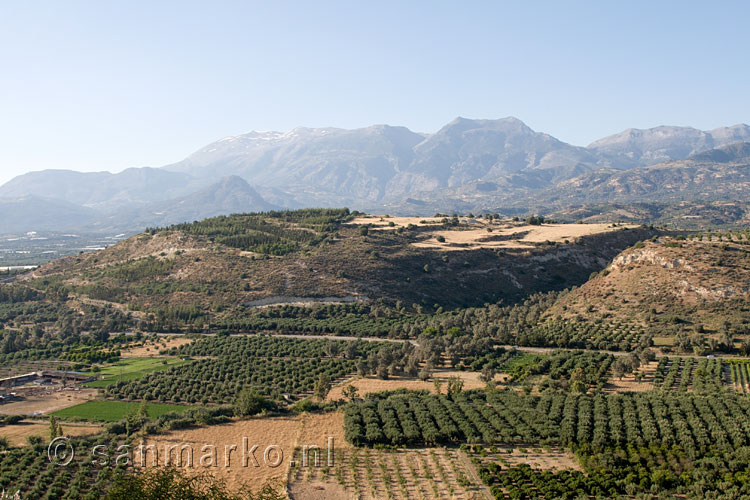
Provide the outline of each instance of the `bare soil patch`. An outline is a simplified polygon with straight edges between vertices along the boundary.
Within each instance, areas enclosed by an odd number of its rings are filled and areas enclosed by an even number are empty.
[[[636,380],[634,373],[624,375],[622,379],[612,376],[605,388],[605,392],[615,393],[626,392],[641,392],[650,390],[654,388],[654,378],[659,361],[653,361],[641,366],[640,371],[643,375],[640,381]]]
[[[434,393],[434,378],[439,379],[443,385],[441,390],[445,393],[445,386],[449,378],[456,376],[463,380],[465,390],[483,388],[487,385],[479,379],[480,373],[468,371],[436,370],[431,379],[424,381],[410,377],[394,377],[384,380],[371,376],[346,380],[331,389],[327,397],[327,401],[334,401],[343,398],[343,389],[350,384],[357,388],[360,396],[370,393],[391,390],[403,389],[416,390],[426,390]],[[505,374],[498,374],[495,380],[501,384],[506,378]]]
[[[475,453],[474,456],[476,456],[485,463],[492,461],[497,462],[504,467],[511,467],[523,464],[528,464],[532,469],[541,470],[583,470],[572,453],[562,448],[524,448],[509,446],[495,446],[484,450],[490,452],[484,456]]]
[[[333,483],[329,483],[318,481],[313,482],[297,482],[290,486],[289,491],[289,497],[294,500],[348,500],[358,498],[348,491],[343,486]]]
[[[238,488],[244,485],[256,490],[269,481],[285,487],[289,474],[290,464],[296,450],[304,446],[317,446],[320,450],[320,460],[326,462],[328,439],[332,438],[332,450],[350,449],[344,438],[344,416],[342,412],[321,414],[304,414],[292,417],[255,418],[222,425],[175,431],[155,436],[146,442],[146,446],[155,445],[156,454],[150,448],[144,455],[143,464],[137,456],[134,460],[136,466],[150,466],[154,464],[154,456],[158,465],[166,463],[168,449],[172,446],[177,446],[171,453],[170,463],[176,464],[176,449],[183,450],[178,466],[196,471],[207,471],[226,481],[230,488]],[[327,487],[323,490],[306,487],[305,494],[331,493],[329,497],[303,496],[299,498],[350,498],[336,496],[336,489]],[[213,458],[201,458],[211,454]],[[243,446],[246,452],[243,460]],[[251,451],[256,444],[258,449]],[[192,461],[188,460],[192,452]]]
[[[22,400],[4,404],[0,406],[0,413],[11,415],[28,415],[36,413],[45,414],[66,408],[94,399],[97,395],[98,391],[96,389],[76,388],[76,389],[57,391],[44,394],[39,394],[27,397]]]

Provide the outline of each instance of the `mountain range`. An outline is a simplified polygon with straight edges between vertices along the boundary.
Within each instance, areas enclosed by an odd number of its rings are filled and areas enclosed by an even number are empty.
[[[179,162],[159,168],[131,168],[119,173],[83,173],[65,170],[46,170],[20,175],[0,187],[0,233],[55,228],[60,230],[137,231],[147,226],[171,224],[220,214],[308,206],[346,206],[362,210],[428,214],[435,211],[498,211],[498,207],[543,211],[566,204],[663,200],[747,199],[750,195],[750,147],[750,126],[744,124],[704,131],[688,127],[660,127],[644,130],[632,129],[595,141],[587,147],[573,146],[544,133],[534,131],[518,119],[512,117],[496,120],[472,120],[458,117],[433,134],[415,133],[404,127],[381,125],[352,130],[333,128],[297,128],[289,132],[251,132],[213,142]]]

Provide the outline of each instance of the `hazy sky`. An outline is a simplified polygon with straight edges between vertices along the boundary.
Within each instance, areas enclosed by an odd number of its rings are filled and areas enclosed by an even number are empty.
[[[377,123],[401,124],[419,132],[433,132],[455,117],[486,118],[517,116],[533,128],[579,146],[629,127],[645,128],[662,124],[689,125],[704,129],[750,121],[750,71],[747,36],[750,2],[627,1],[551,2],[321,1],[316,2],[58,1],[0,1],[0,183],[26,171],[50,168],[118,171],[131,166],[160,166],[177,161],[215,139],[252,130],[288,130],[297,126],[361,127]]]

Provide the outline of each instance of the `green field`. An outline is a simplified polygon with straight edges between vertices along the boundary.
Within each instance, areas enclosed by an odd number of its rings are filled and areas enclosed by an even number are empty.
[[[170,358],[127,358],[101,368],[99,372],[90,372],[91,375],[102,377],[98,380],[86,383],[85,386],[93,388],[104,388],[110,384],[119,381],[128,381],[137,379],[146,374],[153,372],[162,370],[189,362],[178,359]],[[163,364],[165,360],[168,364]]]
[[[502,372],[509,373],[520,370],[527,366],[535,364],[549,355],[526,352],[519,352],[521,353],[513,357],[502,367]]]
[[[52,413],[55,417],[66,419],[80,419],[96,421],[118,421],[124,419],[129,413],[133,413],[138,411],[140,403],[132,402],[109,401],[97,400],[84,403]],[[155,403],[147,405],[147,412],[149,417],[155,418],[167,413],[174,412],[181,413],[195,407],[187,406]]]
[[[666,337],[654,336],[653,339],[653,343],[655,347],[672,346],[674,346],[675,342],[675,338],[673,337]]]

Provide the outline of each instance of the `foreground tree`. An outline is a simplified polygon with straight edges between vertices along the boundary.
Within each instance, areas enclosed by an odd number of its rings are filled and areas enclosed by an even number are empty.
[[[51,415],[49,418],[49,432],[50,440],[54,440],[55,438],[63,435],[62,427],[61,426],[55,417]]]
[[[462,379],[457,376],[449,377],[447,384],[447,394],[452,395],[460,394],[463,389],[464,383]]]
[[[267,409],[271,409],[272,404],[254,389],[249,389],[245,388],[238,395],[234,403],[234,412],[236,416],[245,417],[255,415]]]
[[[350,401],[354,401],[358,396],[358,389],[354,386],[351,384],[347,384],[342,391],[342,395]]]
[[[442,382],[439,378],[435,377],[433,380],[433,384],[434,388],[436,394],[441,394]]]
[[[313,392],[316,397],[322,401],[326,398],[331,389],[332,384],[329,376],[321,372],[315,384]]]

